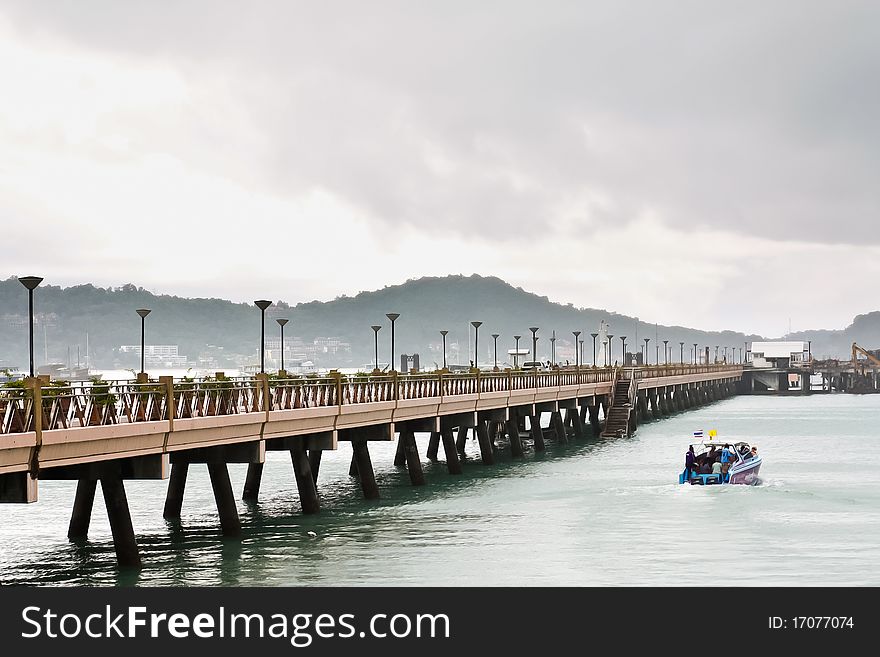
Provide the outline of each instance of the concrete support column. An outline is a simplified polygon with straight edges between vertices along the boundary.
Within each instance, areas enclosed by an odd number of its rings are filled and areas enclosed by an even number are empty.
[[[357,464],[357,459],[355,454],[353,450],[349,471],[349,475],[352,477],[358,477],[359,475]]]
[[[400,436],[401,442],[404,446],[405,457],[411,484],[415,486],[420,486],[425,484],[425,480],[417,444],[414,432],[409,430],[401,432]]]
[[[399,467],[406,465],[406,458],[403,441],[400,439],[398,439],[395,455],[394,461],[394,465]]]
[[[464,459],[465,457],[466,443],[469,429],[468,427],[460,426],[457,431],[456,448],[461,458]]]
[[[250,463],[247,470],[246,479],[243,490],[242,500],[256,502],[258,499],[264,464],[260,463]]]
[[[102,477],[100,481],[109,519],[118,563],[121,568],[141,568],[141,562],[135,537],[129,508],[122,479],[117,477]]]
[[[483,465],[490,465],[494,464],[494,454],[490,440],[488,427],[486,421],[479,421],[476,428],[481,454]]]
[[[563,444],[569,443],[560,410],[556,410],[551,413],[551,424],[554,430],[557,441]]]
[[[166,520],[179,520],[181,512],[184,493],[189,464],[185,463],[176,463],[171,465],[171,472],[163,515]]]
[[[308,451],[310,468],[314,482],[316,485],[322,457],[323,450],[319,449],[312,449]]]
[[[522,458],[524,454],[521,440],[519,432],[519,427],[516,418],[512,418],[507,421],[507,430],[511,451],[512,458]],[[537,428],[540,432],[540,427]]]
[[[429,460],[433,461],[437,461],[440,442],[440,432],[431,431],[427,452],[426,454]]]
[[[529,416],[530,420],[530,434],[533,442],[534,448],[536,452],[545,450],[545,443],[543,435],[543,431],[540,425],[540,413],[536,413],[536,414]]]
[[[363,494],[365,499],[377,499],[380,497],[378,488],[376,481],[366,440],[356,440],[352,442],[354,454]]]
[[[597,403],[588,407],[589,420],[593,434],[594,438],[598,438],[601,432],[599,420],[599,407]]]
[[[290,452],[291,460],[299,495],[302,512],[307,515],[318,513],[320,509],[320,505],[314,476],[311,469],[311,464],[303,440],[294,440]]]
[[[240,532],[240,523],[237,509],[229,477],[227,465],[223,463],[209,463],[207,466],[218,511],[223,536],[238,536]]]
[[[658,404],[658,394],[657,389],[653,389],[650,391],[651,409],[651,414],[654,420],[661,418],[661,413]]]
[[[442,441],[449,474],[462,474],[462,468],[451,427],[446,427],[441,433]]]
[[[87,538],[97,486],[97,479],[80,479],[78,481],[72,513],[69,525],[68,538],[72,540]]]
[[[584,423],[580,411],[581,410],[577,408],[567,410],[567,415],[571,415],[575,438],[579,440],[585,438]]]

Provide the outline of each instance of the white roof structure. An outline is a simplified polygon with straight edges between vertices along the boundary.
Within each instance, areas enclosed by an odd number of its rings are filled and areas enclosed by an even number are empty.
[[[808,346],[807,342],[797,341],[781,341],[777,342],[752,342],[751,349],[752,354],[763,354],[764,358],[790,358],[793,353],[802,353],[807,350]]]

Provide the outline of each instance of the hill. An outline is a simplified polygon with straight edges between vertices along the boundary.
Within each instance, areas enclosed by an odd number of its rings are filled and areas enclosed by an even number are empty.
[[[499,359],[513,346],[513,334],[522,334],[521,347],[530,347],[528,326],[540,326],[539,358],[548,360],[550,331],[556,329],[558,360],[573,359],[571,330],[582,330],[587,362],[592,359],[592,341],[589,336],[604,318],[614,336],[627,335],[628,347],[649,336],[651,361],[655,356],[655,327],[627,316],[598,309],[559,304],[493,277],[455,276],[422,278],[349,297],[289,305],[279,300],[267,312],[267,338],[277,337],[278,328],[272,319],[283,316],[291,319],[284,336],[310,344],[318,337],[337,337],[344,347],[337,353],[319,346],[313,358],[319,366],[361,366],[373,359],[373,324],[383,325],[380,335],[380,360],[387,360],[390,337],[388,311],[402,314],[396,323],[396,354],[418,352],[425,366],[441,360],[439,330],[448,329],[448,361],[467,363],[472,352],[470,320],[483,321],[480,331],[481,361],[491,362],[491,333],[499,333]],[[140,344],[140,321],[134,311],[142,306],[153,309],[147,320],[147,344],[174,344],[192,360],[204,352],[219,358],[218,365],[258,361],[259,312],[253,305],[214,298],[188,298],[155,294],[129,283],[117,288],[102,288],[87,284],[64,288],[45,284],[38,288],[36,297],[35,358],[38,365],[46,360],[67,362],[68,349],[75,363],[77,348],[84,363],[87,333],[91,363],[95,367],[133,366],[132,358],[120,355],[118,346]],[[0,366],[25,364],[27,357],[27,293],[14,277],[0,282]],[[880,344],[880,312],[859,316],[845,331],[810,331],[787,336],[791,339],[813,339],[815,355],[847,355],[853,336],[868,347]],[[670,341],[674,360],[678,358],[679,342],[684,342],[686,360],[692,343],[738,347],[761,336],[729,332],[708,332],[677,326],[657,326],[658,339]],[[621,343],[615,336],[614,350],[619,359]]]

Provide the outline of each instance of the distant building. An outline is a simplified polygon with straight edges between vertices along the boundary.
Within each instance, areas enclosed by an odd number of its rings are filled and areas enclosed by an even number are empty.
[[[188,362],[186,356],[179,355],[178,350],[178,345],[145,345],[144,352],[144,360],[145,366],[162,367],[178,367],[187,365]],[[119,352],[123,354],[134,354],[139,360],[141,353],[140,345],[123,345],[119,347]]]
[[[778,368],[799,367],[807,361],[809,347],[807,342],[797,341],[782,341],[778,342],[753,342],[751,346],[751,361],[754,368]]]

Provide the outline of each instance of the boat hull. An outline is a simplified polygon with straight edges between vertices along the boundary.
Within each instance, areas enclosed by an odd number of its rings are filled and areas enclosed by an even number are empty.
[[[762,463],[760,458],[755,458],[738,464],[730,470],[727,483],[734,484],[755,485],[758,480],[758,474]]]

